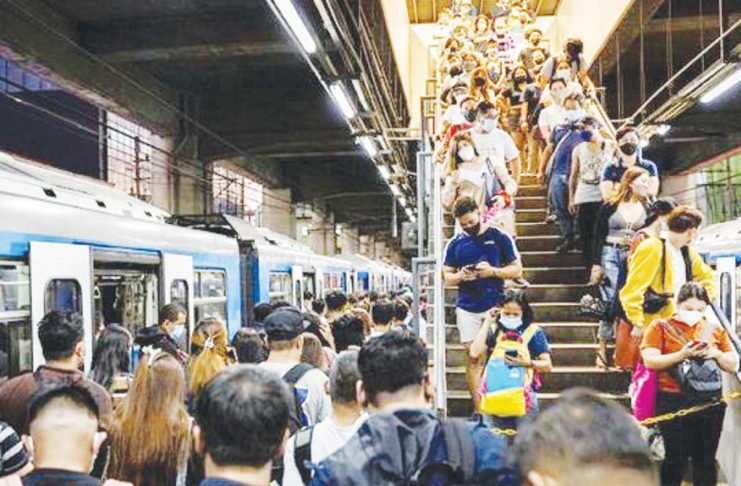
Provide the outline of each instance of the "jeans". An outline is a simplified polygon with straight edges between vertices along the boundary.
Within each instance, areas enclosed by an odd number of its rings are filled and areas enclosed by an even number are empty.
[[[717,474],[715,460],[723,424],[725,406],[723,405],[708,410],[658,424],[664,443],[665,457],[660,470],[661,486],[680,486],[687,464],[691,459],[693,467],[693,486],[715,486],[717,482]],[[656,411],[658,415],[692,406],[680,393],[665,393],[659,392],[657,396]]]
[[[627,250],[605,244],[602,249],[601,265],[606,275],[601,288],[603,297],[606,303],[612,303],[615,298],[618,291],[617,285],[621,264],[627,256]],[[614,341],[614,330],[612,322],[600,321],[600,337],[609,342]]]
[[[564,240],[570,242],[574,241],[574,225],[572,217],[568,210],[568,175],[564,174],[557,174],[555,173],[551,175],[548,188],[548,198],[551,208],[555,214]]]

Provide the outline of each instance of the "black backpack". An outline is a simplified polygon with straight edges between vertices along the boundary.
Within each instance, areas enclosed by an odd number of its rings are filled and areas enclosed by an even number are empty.
[[[465,421],[459,420],[447,420],[440,422],[442,437],[445,443],[446,460],[442,462],[426,462],[403,484],[406,486],[462,486],[470,484],[474,476],[476,454],[470,431]],[[308,427],[298,431],[294,439],[294,460],[304,485],[309,485],[312,476],[311,465],[311,446],[313,438],[313,427]]]

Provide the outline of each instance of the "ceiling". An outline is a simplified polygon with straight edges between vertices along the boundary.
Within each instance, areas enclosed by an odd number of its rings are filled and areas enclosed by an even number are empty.
[[[411,23],[433,23],[437,21],[437,15],[452,4],[451,0],[406,0],[409,17]],[[530,0],[531,8],[536,11],[538,16],[549,16],[555,14],[562,0]],[[490,14],[499,0],[473,0],[473,4],[479,12]]]
[[[121,71],[144,73],[182,100],[189,100],[195,107],[191,113],[198,121],[198,157],[205,161],[248,155],[280,174],[280,185],[293,189],[294,202],[325,201],[338,222],[369,221],[366,230],[375,231],[390,227],[392,204],[379,204],[379,194],[389,190],[372,163],[356,145],[345,120],[264,0],[175,0],[164,2],[156,0],[42,0],[45,5],[69,24],[75,40],[82,48]],[[358,193],[357,197],[325,198],[336,193]]]

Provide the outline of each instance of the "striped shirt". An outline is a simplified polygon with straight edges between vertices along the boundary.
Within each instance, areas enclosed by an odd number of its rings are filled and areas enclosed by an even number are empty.
[[[29,457],[21,440],[14,430],[4,422],[0,422],[0,476],[5,476],[16,472],[24,468],[29,461]]]

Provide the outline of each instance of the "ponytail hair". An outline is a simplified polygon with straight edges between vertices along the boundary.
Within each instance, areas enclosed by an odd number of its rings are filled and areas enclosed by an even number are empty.
[[[227,332],[224,324],[216,318],[205,318],[198,323],[192,337],[191,346],[191,361],[189,365],[189,381],[190,389],[194,397],[198,396],[200,392],[212,378],[225,369],[228,364],[228,347]]]

